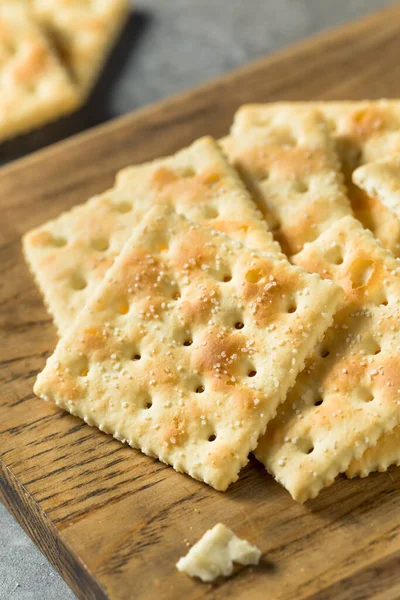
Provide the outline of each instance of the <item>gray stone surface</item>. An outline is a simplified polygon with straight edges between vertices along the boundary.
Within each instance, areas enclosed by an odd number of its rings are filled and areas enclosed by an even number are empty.
[[[79,115],[50,128],[0,147],[0,161],[4,162],[98,122],[126,112],[201,82],[304,37],[392,3],[390,0],[143,0],[135,0],[136,10],[96,91],[88,105]],[[76,597],[68,588],[3,507],[0,504],[0,600],[71,600]]]
[[[77,598],[49,563],[7,511],[0,502],[0,600],[73,600]]]

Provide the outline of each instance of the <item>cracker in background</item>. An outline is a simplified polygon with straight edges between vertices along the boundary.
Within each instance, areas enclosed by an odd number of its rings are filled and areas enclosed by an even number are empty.
[[[400,220],[400,153],[398,155],[385,159],[367,164],[360,167],[353,172],[353,181],[361,190],[365,191],[368,196],[376,199]]]
[[[231,237],[259,250],[272,253],[278,257],[284,258],[266,225],[236,172],[229,164],[213,139],[205,137],[173,156],[139,166],[126,169],[118,176],[118,187],[108,191],[96,197],[25,235],[23,241],[25,255],[60,333],[67,329],[101,280],[142,216],[156,203],[168,204],[191,219],[224,232]]]
[[[35,393],[135,447],[222,491],[237,478],[239,471],[248,461],[248,457],[304,363],[332,320],[332,316],[342,296],[342,289],[283,261],[248,249],[224,235],[190,222],[163,206],[155,206],[143,220],[84,309],[62,339],[37,380]]]
[[[0,141],[29,130],[74,110],[78,103],[77,91],[49,43],[34,19],[28,7],[19,3],[8,2],[0,4]]]
[[[129,0],[27,0],[32,6],[37,16],[45,26],[59,50],[62,57],[79,88],[82,101],[90,91],[113,45],[125,22],[129,12]]]
[[[365,450],[374,445],[382,434],[393,429],[400,421],[400,353],[400,269],[398,261],[354,218],[346,217],[334,225],[317,240],[306,247],[294,260],[297,264],[342,286],[345,292],[345,304],[337,313],[320,346],[297,379],[295,386],[260,440],[256,455],[278,481],[300,502],[316,496],[322,487],[330,485],[338,473],[345,471],[353,459],[359,459]]]
[[[313,241],[335,221],[352,213],[344,184],[339,162],[324,119],[314,108],[303,107],[299,108],[284,104],[244,105],[235,115],[231,137],[222,141],[221,145],[240,174],[266,218],[271,230],[286,254],[290,256],[300,251],[306,242]]]

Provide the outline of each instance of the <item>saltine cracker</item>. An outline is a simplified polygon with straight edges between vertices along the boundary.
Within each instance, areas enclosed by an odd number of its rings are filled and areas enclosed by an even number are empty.
[[[61,340],[35,385],[35,393],[133,446],[220,490],[225,490],[238,476],[260,436],[317,343],[332,320],[332,316],[342,298],[342,290],[334,284],[265,253],[258,253],[213,230],[188,221],[165,206],[155,206],[143,220],[86,306]]]
[[[295,257],[295,263],[340,285],[345,290],[345,304],[336,314],[333,322],[316,353],[310,358],[276,417],[269,425],[255,453],[271,474],[300,502],[316,496],[322,487],[330,485],[338,473],[345,471],[353,459],[359,459],[367,448],[373,446],[382,434],[393,429],[400,421],[400,333],[400,267],[398,261],[353,217],[344,217],[314,242],[306,245],[302,252]]]
[[[394,216],[386,206],[354,185],[352,181],[352,172],[361,165],[400,153],[400,100],[379,100],[300,102],[274,103],[266,106],[275,107],[275,110],[318,110],[326,121],[340,160],[349,196],[354,214],[366,228],[370,229],[386,248],[392,251],[396,256],[400,256],[400,219]],[[230,157],[234,152],[234,140],[229,136],[220,141],[222,146]]]
[[[369,163],[358,168],[353,174],[353,182],[371,197],[376,198],[400,219],[400,154],[392,157],[375,162]],[[358,475],[364,477],[374,470],[385,471],[392,464],[400,465],[400,427],[396,427],[390,432],[381,437],[373,448],[368,449],[360,459],[351,463],[345,473],[350,477],[354,477]]]
[[[191,219],[219,230],[251,247],[267,252],[284,259],[279,248],[236,172],[229,164],[212,138],[204,137],[173,156],[126,169],[117,178],[117,187],[91,199],[86,203],[75,208],[25,235],[23,240],[24,252],[33,274],[60,332],[67,329],[101,280],[142,216],[156,203],[168,204]]]

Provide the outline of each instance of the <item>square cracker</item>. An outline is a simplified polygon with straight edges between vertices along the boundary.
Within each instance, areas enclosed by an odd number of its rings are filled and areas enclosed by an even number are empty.
[[[155,206],[143,220],[84,309],[62,339],[37,380],[35,393],[135,447],[222,491],[237,478],[239,471],[248,461],[248,456],[303,366],[305,360],[325,331],[342,296],[340,288],[270,255],[253,251],[217,232],[189,221],[164,206]]]
[[[278,245],[273,239],[238,175],[226,160],[213,139],[205,137],[173,156],[124,170],[118,178],[119,186],[96,197],[25,235],[23,242],[25,255],[60,333],[67,329],[101,280],[142,216],[147,213],[151,206],[158,203],[169,204],[179,212],[198,222],[222,231],[247,245],[283,258]]]
[[[346,470],[351,460],[360,458],[365,449],[374,445],[383,433],[392,429],[400,422],[400,271],[399,262],[354,218],[346,217],[334,225],[295,257],[296,264],[335,282],[345,290],[345,304],[337,313],[320,346],[307,363],[274,420],[268,425],[266,433],[260,440],[256,455],[276,479],[289,490],[294,499],[302,502],[317,495],[321,488],[332,483],[337,474]]]
[[[378,161],[365,164],[354,171],[352,178],[354,183],[362,190],[366,192],[368,196],[376,199],[400,220],[400,154]]]
[[[73,110],[78,102],[77,91],[46,38],[33,18],[30,10],[24,5],[17,2],[0,3],[0,141],[4,140],[54,119]]]
[[[378,200],[400,219],[400,154],[380,161],[369,163],[358,168],[353,174],[353,182],[370,196]],[[364,477],[374,470],[384,471],[392,464],[400,465],[400,426],[381,437],[373,448],[368,449],[359,460],[352,462],[345,473],[350,477],[358,475]]]
[[[51,35],[71,75],[79,87],[81,102],[89,93],[126,19],[129,12],[129,0],[24,0],[30,3],[37,16]]]
[[[314,108],[305,107],[299,108],[286,104],[245,105],[236,113],[229,140],[222,141],[223,148],[241,175],[266,218],[274,235],[287,255],[291,256],[301,250],[306,242],[313,241],[335,221],[347,215],[352,214],[337,156],[324,119]]]

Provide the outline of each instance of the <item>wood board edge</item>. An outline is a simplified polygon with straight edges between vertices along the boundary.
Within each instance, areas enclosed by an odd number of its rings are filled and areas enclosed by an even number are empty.
[[[40,550],[47,558],[74,592],[80,600],[111,600],[96,579],[79,558],[75,555],[53,523],[23,486],[19,482],[0,458],[0,500]]]

